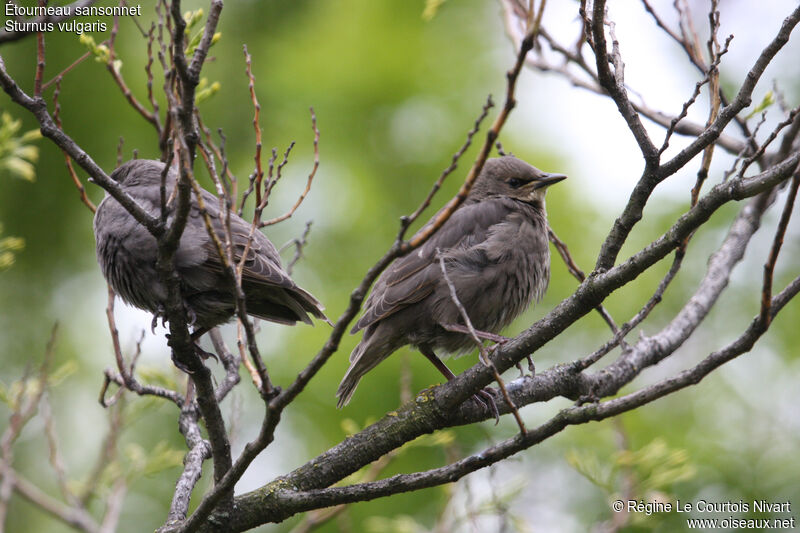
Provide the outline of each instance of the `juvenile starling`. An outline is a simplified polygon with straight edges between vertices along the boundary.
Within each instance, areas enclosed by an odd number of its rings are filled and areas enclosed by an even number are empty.
[[[163,316],[167,290],[156,269],[157,240],[112,197],[106,194],[94,217],[97,259],[106,280],[125,302],[154,314],[154,318]],[[175,256],[175,268],[181,280],[181,295],[194,331],[192,336],[195,340],[208,330],[231,319],[235,311],[235,299],[217,250],[205,226],[196,198],[193,193],[188,219]],[[309,314],[327,321],[319,301],[295,283],[283,269],[276,248],[260,231],[254,231],[242,273],[242,285],[248,314],[269,321],[293,325],[299,320],[311,324]],[[110,175],[142,208],[153,216],[161,216],[160,186],[164,163],[153,160],[131,160],[122,165]],[[230,226],[235,262],[239,262],[249,240],[251,224],[231,212]],[[205,209],[221,242],[225,243],[224,218],[220,211],[218,198],[207,191],[201,191]],[[176,188],[177,174],[173,167],[166,176],[167,197]],[[168,217],[172,220],[177,201],[168,202]]]
[[[542,298],[548,284],[550,262],[545,204],[546,187],[565,179],[564,175],[546,173],[512,156],[488,159],[464,203],[422,247],[394,262],[379,278],[366,302],[363,315],[350,333],[365,329],[363,338],[350,355],[350,366],[337,390],[338,408],[347,405],[363,375],[405,344],[415,347],[449,380],[455,376],[433,352],[464,353],[474,348],[440,267],[439,258],[443,258],[448,277],[473,326],[485,338],[491,338],[527,308],[533,300]]]

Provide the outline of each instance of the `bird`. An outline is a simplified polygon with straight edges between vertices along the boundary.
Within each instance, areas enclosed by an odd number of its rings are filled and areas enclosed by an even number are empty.
[[[93,223],[98,263],[106,280],[124,302],[154,314],[153,326],[159,316],[164,318],[167,289],[160,277],[156,265],[158,251],[156,238],[143,226],[116,200],[107,193],[96,209]],[[324,313],[324,307],[314,296],[296,284],[282,267],[277,249],[263,233],[251,230],[253,225],[234,213],[230,213],[230,230],[234,261],[238,264],[246,249],[246,257],[241,276],[247,314],[269,321],[289,325],[301,322],[313,324],[309,315],[329,322]],[[195,342],[207,331],[230,320],[236,311],[233,288],[225,273],[218,251],[206,228],[197,198],[193,192],[186,225],[175,253],[175,270],[180,279],[181,296],[190,322],[193,327],[192,338]],[[166,164],[157,160],[135,159],[120,165],[110,176],[141,207],[152,216],[161,216],[161,184]],[[200,189],[204,208],[221,243],[225,243],[225,213],[220,212],[219,199],[208,191]],[[172,166],[166,173],[165,183],[168,197],[177,185],[177,170]],[[174,219],[176,201],[168,201],[168,219]]]
[[[511,155],[487,160],[463,203],[438,230],[418,249],[394,261],[378,278],[351,333],[364,330],[362,338],[350,355],[350,364],[337,390],[337,407],[342,408],[350,401],[362,377],[399,348],[409,345],[417,349],[449,380],[455,377],[436,353],[464,354],[476,346],[451,295],[448,278],[473,327],[483,339],[505,340],[496,334],[527,309],[533,300],[541,300],[549,283],[550,259],[545,201],[547,187],[566,179],[566,175],[546,173]],[[490,405],[475,397],[498,416],[496,407],[490,395],[482,393]],[[443,259],[447,275],[445,279],[440,263]]]

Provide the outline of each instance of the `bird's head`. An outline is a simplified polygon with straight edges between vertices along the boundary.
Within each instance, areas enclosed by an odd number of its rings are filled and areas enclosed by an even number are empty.
[[[507,155],[487,160],[469,195],[468,201],[478,201],[492,197],[510,197],[530,204],[543,206],[546,188],[565,179],[566,175],[546,173],[513,156]]]
[[[136,159],[127,161],[118,167],[110,176],[113,180],[117,181],[120,185],[130,186],[150,184],[159,184],[161,180],[161,175],[164,169],[164,163],[156,160],[140,159]]]

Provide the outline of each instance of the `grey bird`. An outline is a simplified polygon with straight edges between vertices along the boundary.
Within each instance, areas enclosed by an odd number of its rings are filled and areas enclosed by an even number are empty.
[[[94,220],[97,260],[108,283],[125,302],[154,314],[153,322],[164,313],[167,290],[156,269],[157,240],[112,197],[107,194],[97,208]],[[238,263],[247,248],[247,254],[242,274],[242,287],[248,314],[273,322],[292,325],[299,321],[311,324],[310,315],[327,321],[322,304],[312,295],[297,285],[283,269],[276,247],[259,231],[253,231],[249,250],[247,246],[252,225],[231,212],[230,223],[234,260]],[[235,311],[235,299],[217,250],[205,226],[197,200],[193,193],[188,219],[175,256],[175,267],[181,281],[181,296],[194,329],[192,337],[195,341],[208,330],[231,319]],[[160,184],[165,164],[154,160],[130,160],[116,169],[111,176],[144,210],[154,216],[161,216]],[[202,189],[201,196],[213,227],[221,242],[225,242],[224,217],[220,210],[218,197]],[[167,197],[174,191],[177,183],[177,173],[173,167],[166,175]],[[177,201],[168,202],[168,217],[172,219]]]
[[[469,351],[475,347],[442,273],[439,260],[443,257],[447,275],[474,328],[486,339],[499,340],[497,333],[527,308],[533,300],[542,298],[548,284],[550,260],[545,203],[546,187],[566,179],[564,175],[546,173],[511,155],[487,160],[465,201],[421,248],[395,261],[378,279],[366,302],[363,314],[350,333],[364,329],[363,338],[350,354],[350,365],[337,391],[338,408],[349,402],[360,380],[366,373],[404,345],[415,347],[449,380],[455,376],[437,356],[435,351],[457,354]],[[491,407],[496,411],[490,395],[484,394]]]

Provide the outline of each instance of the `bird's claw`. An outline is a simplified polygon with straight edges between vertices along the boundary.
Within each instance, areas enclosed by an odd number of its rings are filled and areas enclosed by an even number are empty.
[[[161,318],[161,326],[166,327],[166,313],[165,309],[163,305],[158,305],[158,306],[151,322],[151,333],[155,335],[155,329],[158,323],[158,319]]]
[[[580,396],[576,401],[575,404],[577,406],[588,404],[594,404],[599,403],[600,399],[596,394],[592,392],[592,393],[585,395]]]
[[[535,376],[535,366],[532,359],[529,354],[528,356],[526,356],[528,363],[528,369],[530,373],[530,376],[526,376],[520,362],[516,362],[516,367],[520,373],[520,378],[531,377]]]
[[[493,389],[488,387],[478,391],[472,398],[489,411],[495,417],[495,425],[499,424],[500,416],[499,411],[492,395]]]
[[[206,361],[207,359],[212,358],[218,362],[220,361],[218,356],[201,348],[197,342],[193,342],[193,346],[195,353],[202,361]],[[178,358],[177,358],[174,350],[172,350],[172,360],[174,365],[180,370],[187,374],[194,374],[194,371],[190,369],[187,365]],[[165,336],[168,342],[168,344],[171,348],[171,336],[168,332]]]
[[[215,353],[206,351],[200,347],[198,343],[195,343],[194,346],[196,354],[204,361],[212,357],[215,361],[219,362],[219,357]]]
[[[175,353],[173,350],[171,358],[173,363],[178,369],[187,374],[190,375],[194,374],[194,371],[192,370],[185,364],[177,358]]]
[[[162,304],[158,306],[152,320],[151,325],[151,333],[155,335],[155,329],[157,325],[159,316],[162,322],[162,327],[165,327],[166,320],[165,313],[165,309]]]
[[[197,317],[196,314],[192,308],[187,305],[185,305],[186,312],[189,319],[188,325],[192,327],[194,327],[197,321]]]

